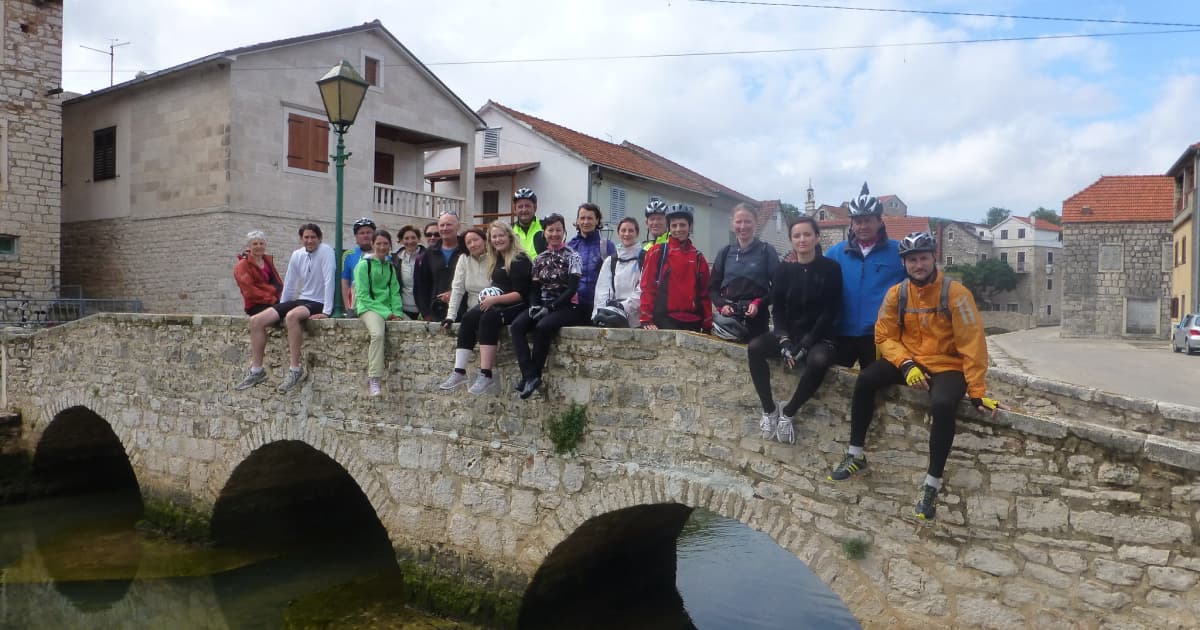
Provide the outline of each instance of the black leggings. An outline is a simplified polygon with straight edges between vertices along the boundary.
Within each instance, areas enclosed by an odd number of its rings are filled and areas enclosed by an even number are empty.
[[[856,361],[862,369],[876,361],[876,347],[873,334],[868,336],[850,337],[841,336],[836,339],[837,352],[836,363],[844,367],[852,367]]]
[[[829,368],[833,364],[836,352],[829,343],[819,342],[811,347],[807,354],[800,379],[792,396],[782,410],[784,415],[793,416],[804,403],[812,397],[821,384]],[[768,359],[779,358],[781,347],[778,337],[773,333],[767,333],[754,338],[747,347],[750,374],[765,413],[773,413],[776,404],[771,389]]]
[[[520,313],[509,327],[515,349],[517,360],[523,376],[528,379],[542,374],[549,351],[549,346],[561,328],[578,324],[579,316],[575,305],[568,305],[546,314],[536,321],[530,317],[527,310]],[[527,337],[532,332],[533,346],[531,355]]]
[[[485,312],[480,310],[478,306],[472,307],[462,317],[458,331],[456,349],[473,349],[477,341],[481,345],[498,345],[499,334],[502,327],[513,322],[517,315],[529,308],[524,302],[515,305],[495,306]]]
[[[951,449],[955,433],[957,408],[966,391],[966,381],[961,371],[948,371],[929,375],[932,424],[929,440],[929,460],[927,472],[932,477],[941,478]],[[904,378],[899,369],[886,360],[878,360],[862,370],[854,386],[851,413],[851,446],[864,447],[867,432],[874,414],[876,393],[885,387],[904,383]]]
[[[678,320],[673,318],[668,315],[654,316],[653,323],[661,330],[681,330],[695,332],[701,332],[703,323],[699,320],[689,321]]]

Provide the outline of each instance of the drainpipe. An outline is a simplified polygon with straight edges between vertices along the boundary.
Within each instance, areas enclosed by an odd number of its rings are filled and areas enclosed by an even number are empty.
[[[9,408],[8,404],[7,385],[8,366],[7,355],[7,336],[0,339],[0,412],[6,412]]]

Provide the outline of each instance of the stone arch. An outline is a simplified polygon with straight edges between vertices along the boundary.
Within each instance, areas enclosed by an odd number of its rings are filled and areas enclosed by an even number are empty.
[[[34,417],[30,427],[31,438],[35,448],[46,430],[67,411],[75,409],[85,409],[106,422],[121,445],[135,473],[139,477],[141,458],[138,451],[132,426],[136,424],[138,412],[128,410],[121,412],[106,398],[97,397],[93,391],[81,389],[63,389],[57,397],[47,402]]]
[[[584,523],[607,514],[641,506],[682,506],[688,510],[702,508],[765,533],[781,547],[803,562],[840,598],[856,619],[865,626],[902,625],[907,622],[888,606],[885,592],[868,573],[872,568],[849,559],[835,539],[817,530],[810,518],[799,516],[790,504],[758,496],[746,480],[718,473],[703,477],[692,474],[627,465],[603,481],[565,499],[542,529],[540,535],[527,546],[520,560],[532,576]]]
[[[141,485],[134,459],[135,452],[128,430],[118,423],[113,423],[88,404],[76,404],[69,398],[65,398],[56,405],[47,409],[35,423],[34,434],[36,441],[33,454],[31,488],[33,494],[84,491],[101,487],[122,486],[140,490]],[[67,467],[80,467],[87,471],[70,478],[63,476],[72,473]],[[49,475],[60,475],[59,479],[51,479]]]

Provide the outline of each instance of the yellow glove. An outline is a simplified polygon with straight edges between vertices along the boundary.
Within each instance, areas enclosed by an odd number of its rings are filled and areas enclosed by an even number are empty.
[[[995,410],[999,405],[999,401],[988,397],[983,397],[981,398],[972,398],[971,401],[974,406],[978,407],[982,407],[988,410]]]
[[[901,364],[900,369],[904,373],[906,384],[911,387],[918,383],[926,380],[926,375],[912,360],[908,360]]]

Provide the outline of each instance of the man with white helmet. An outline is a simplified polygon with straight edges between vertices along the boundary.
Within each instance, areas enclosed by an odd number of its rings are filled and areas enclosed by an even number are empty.
[[[516,219],[512,226],[515,233],[521,245],[531,259],[546,249],[546,241],[543,232],[543,228],[536,216],[537,206],[537,197],[532,189],[523,187],[514,192],[514,207]]]
[[[841,481],[866,470],[867,462],[863,449],[874,411],[877,391],[900,383],[930,394],[932,424],[930,431],[927,474],[914,509],[914,516],[920,519],[933,519],[936,511],[936,499],[955,433],[955,418],[959,404],[965,393],[979,412],[995,414],[1002,405],[987,396],[985,377],[988,364],[987,350],[982,321],[970,291],[961,284],[946,277],[936,267],[936,242],[929,233],[915,232],[906,236],[897,246],[908,277],[887,292],[875,326],[875,339],[883,358],[864,368],[856,381],[852,399],[850,445],[844,458],[829,475],[830,480]]]

